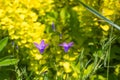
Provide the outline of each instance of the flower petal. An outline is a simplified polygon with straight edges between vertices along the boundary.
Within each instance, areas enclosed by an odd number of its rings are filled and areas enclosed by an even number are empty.
[[[53,21],[52,23],[52,27],[53,31],[57,31],[55,29],[55,25]]]
[[[42,54],[44,51],[44,49],[39,49],[40,53]]]
[[[63,44],[59,44],[59,46],[63,46]]]
[[[45,48],[49,45],[47,44],[45,44],[44,40],[41,40],[41,43],[39,44],[35,42],[34,41],[34,45],[37,46],[35,47],[39,49],[40,53],[43,53]]]
[[[35,42],[34,41],[34,45],[39,49],[39,44]]]
[[[63,47],[65,52],[69,52],[68,51],[71,46],[73,46],[73,42],[68,43],[68,45],[65,41],[64,43],[58,45]]]
[[[61,44],[58,45],[60,46],[67,47],[69,45],[65,42]]]
[[[67,45],[70,47],[73,46],[73,42],[71,42]]]
[[[48,45],[49,44],[45,44],[45,49]]]
[[[64,47],[64,51],[67,52],[68,52],[69,48],[70,47]]]
[[[43,39],[40,44],[40,45],[44,45],[45,44]]]

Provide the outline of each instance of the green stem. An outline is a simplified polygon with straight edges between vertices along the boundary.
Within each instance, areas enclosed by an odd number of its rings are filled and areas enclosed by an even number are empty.
[[[108,23],[117,29],[120,30],[120,26],[119,26],[111,21],[111,20],[108,19],[99,13],[99,12],[85,4],[79,0],[79,3],[87,9],[92,13],[98,17],[102,19],[106,22]]]

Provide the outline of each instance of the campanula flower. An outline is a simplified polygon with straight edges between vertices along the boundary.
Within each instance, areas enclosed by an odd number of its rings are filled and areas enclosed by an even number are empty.
[[[18,44],[17,46],[13,40],[12,43],[11,42],[13,49],[14,47],[17,51],[19,49]]]
[[[15,42],[13,40],[12,42],[12,47],[14,47],[15,46]]]
[[[34,45],[36,46],[36,49],[37,47],[40,52],[42,54],[47,46],[49,45],[47,43],[46,45],[43,39],[40,44],[39,44],[35,42],[34,41]]]
[[[59,34],[60,39],[62,39],[62,34]]]
[[[54,22],[52,22],[52,28],[54,32],[56,31]]]
[[[58,46],[62,46],[63,47],[65,52],[68,52],[69,48],[73,46],[73,42],[68,43],[68,44],[65,42],[61,44]]]

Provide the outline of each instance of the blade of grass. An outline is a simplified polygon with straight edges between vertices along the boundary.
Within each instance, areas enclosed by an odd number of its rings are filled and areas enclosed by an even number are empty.
[[[80,4],[90,11],[92,13],[98,17],[102,19],[106,22],[108,23],[117,29],[120,30],[120,26],[117,25],[110,20],[105,17],[99,13],[99,12],[85,4],[79,0]]]

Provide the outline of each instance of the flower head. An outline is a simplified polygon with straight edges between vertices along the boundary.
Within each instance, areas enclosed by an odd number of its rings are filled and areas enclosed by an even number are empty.
[[[63,47],[65,52],[68,52],[69,48],[73,46],[73,42],[68,43],[68,44],[65,42],[61,44],[58,46],[62,46]]]
[[[56,31],[54,22],[52,22],[52,28],[54,32]]]
[[[62,34],[59,34],[60,39],[62,39]]]
[[[34,41],[34,45],[36,46],[36,49],[37,47],[40,52],[42,54],[47,46],[49,45],[47,43],[46,45],[43,39],[40,44],[39,44],[35,42]]]

